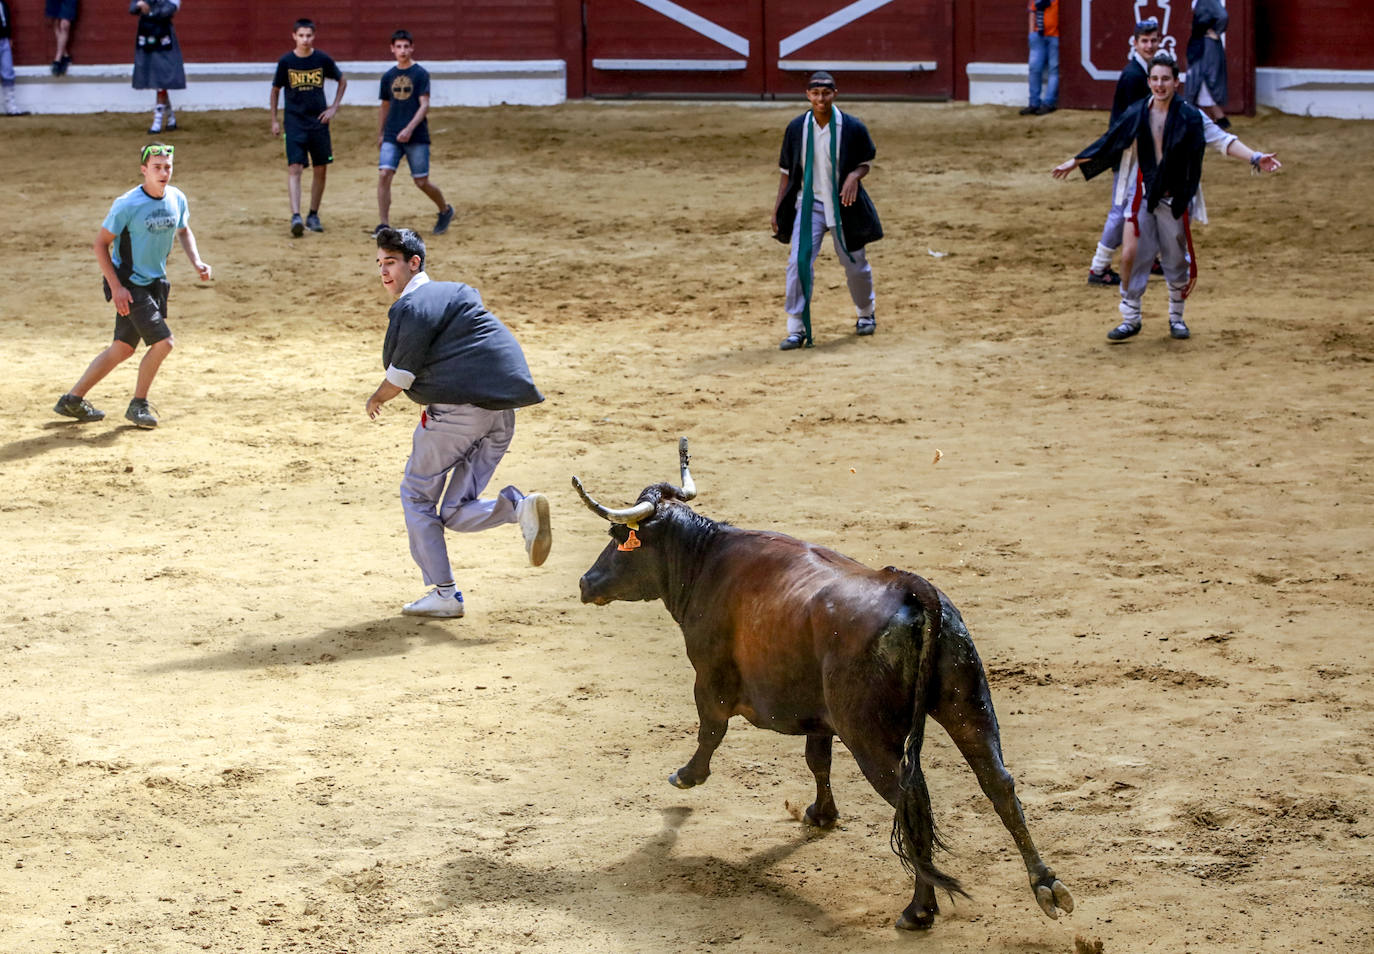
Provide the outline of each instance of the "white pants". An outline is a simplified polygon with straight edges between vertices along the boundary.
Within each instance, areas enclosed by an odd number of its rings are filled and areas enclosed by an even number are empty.
[[[446,529],[458,532],[475,532],[516,521],[516,506],[524,495],[514,486],[505,486],[494,500],[479,498],[511,443],[514,432],[515,410],[486,410],[470,405],[428,405],[413,435],[413,444],[400,489],[412,557],[421,570],[426,586],[454,582],[444,535]]]
[[[1157,254],[1168,286],[1170,320],[1182,319],[1185,304],[1183,296],[1190,281],[1190,266],[1184,220],[1175,218],[1168,205],[1162,200],[1153,212],[1148,212],[1142,203],[1138,213],[1139,233],[1132,270],[1129,276],[1122,275],[1120,313],[1125,322],[1138,325],[1141,320],[1141,299],[1148,283],[1153,263]],[[1128,221],[1125,228],[1134,227]]]
[[[856,317],[865,317],[874,315],[875,297],[872,272],[863,249],[855,250],[848,255],[840,248],[837,234],[832,231],[832,245],[845,271],[849,291],[856,310]],[[801,316],[806,304],[802,288],[798,261],[799,253],[799,236],[804,225],[800,209],[793,229],[786,273],[786,291],[785,306],[788,333],[803,333],[804,327]],[[824,207],[819,201],[812,203],[812,241],[811,260],[807,266],[812,277],[813,301],[815,296],[814,267],[827,228]]]

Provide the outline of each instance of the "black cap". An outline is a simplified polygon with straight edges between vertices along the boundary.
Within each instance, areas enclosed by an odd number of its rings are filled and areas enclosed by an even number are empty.
[[[836,84],[834,78],[828,71],[820,70],[812,73],[807,82],[807,89],[821,87],[836,89]]]

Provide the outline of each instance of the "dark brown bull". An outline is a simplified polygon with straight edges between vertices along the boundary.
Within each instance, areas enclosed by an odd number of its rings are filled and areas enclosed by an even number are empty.
[[[919,758],[927,714],[949,732],[1020,850],[1037,903],[1051,919],[1074,908],[1071,894],[1037,853],[1001,753],[999,731],[983,667],[960,614],[944,594],[921,577],[890,567],[876,571],[833,551],[777,533],[739,529],[698,515],[684,503],[694,497],[685,437],[680,442],[681,488],[664,482],[645,488],[632,508],[612,510],[591,499],[575,476],[572,484],[590,509],[612,523],[610,543],[580,580],[582,602],[603,605],[617,600],[662,601],[684,633],[687,654],[696,671],[695,698],[700,720],[697,750],[668,780],[680,789],[702,784],[710,774],[710,757],[723,739],[729,718],[740,714],[759,727],[807,738],[805,756],[816,782],[816,798],[804,815],[809,824],[828,828],[838,817],[829,782],[833,737],[839,735],[874,788],[895,808],[892,847],[915,878],[915,895],[896,923],[901,929],[929,928],[938,909],[935,888],[964,894],[961,884],[932,865],[932,848],[941,847]]]

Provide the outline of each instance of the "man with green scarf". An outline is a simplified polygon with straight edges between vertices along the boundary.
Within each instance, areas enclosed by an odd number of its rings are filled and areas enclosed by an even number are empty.
[[[834,247],[845,272],[848,288],[857,313],[856,332],[859,336],[872,335],[876,329],[874,289],[871,269],[863,248],[883,235],[877,212],[860,182],[870,169],[876,150],[864,123],[833,106],[838,90],[833,76],[825,71],[814,72],[808,80],[806,92],[811,108],[787,125],[779,161],[781,177],[772,219],[774,237],[790,246],[786,277],[787,335],[780,344],[781,351],[813,346],[810,309],[812,296],[814,265],[824,233],[830,230]]]

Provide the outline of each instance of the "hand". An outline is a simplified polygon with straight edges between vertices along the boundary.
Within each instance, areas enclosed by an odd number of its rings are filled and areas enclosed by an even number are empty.
[[[400,143],[406,143],[410,141],[412,133],[412,131],[408,129],[403,129],[397,133],[397,141]]]
[[[319,122],[323,124],[328,124],[337,111],[337,106],[330,106],[322,113],[318,117]]]
[[[375,392],[368,400],[365,405],[366,411],[370,419],[375,420],[378,416],[382,408],[384,402]]]
[[[384,137],[384,133],[379,132],[377,138],[377,148],[380,149],[385,141]]]
[[[771,218],[771,228],[772,234],[777,235],[779,231],[778,221],[776,211],[775,211]]]
[[[1282,167],[1282,163],[1276,158],[1276,154],[1262,154],[1257,167],[1264,172],[1272,172],[1276,171]]]
[[[1057,179],[1064,179],[1074,171],[1078,165],[1078,160],[1076,157],[1065,161],[1054,168],[1050,174]]]
[[[125,317],[129,314],[132,295],[129,289],[121,284],[115,284],[112,288],[112,301],[118,314]]]
[[[151,9],[146,0],[140,0],[136,5],[137,9],[143,14],[149,14]]]
[[[193,264],[202,281],[208,281],[211,279],[212,269],[210,265],[199,260]]]
[[[849,174],[846,178],[840,190],[840,201],[842,205],[847,207],[853,204],[857,197],[860,177],[855,172]]]
[[[274,137],[280,136],[281,128],[279,121],[274,117],[271,121],[271,135]]]

